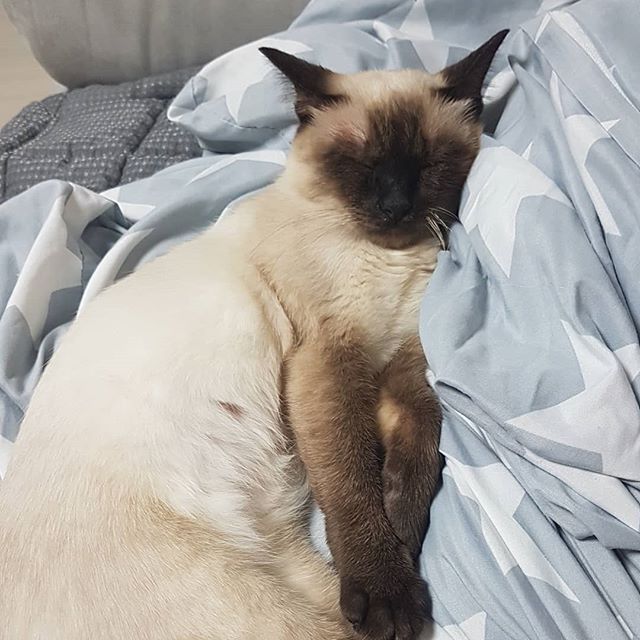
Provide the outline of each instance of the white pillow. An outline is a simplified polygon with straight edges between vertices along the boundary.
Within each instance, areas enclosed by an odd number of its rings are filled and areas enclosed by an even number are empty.
[[[308,0],[3,0],[7,12],[18,29],[27,39],[36,58],[55,80],[69,88],[96,83],[116,83],[156,73],[204,63],[233,47],[267,34],[283,30],[303,8]]]

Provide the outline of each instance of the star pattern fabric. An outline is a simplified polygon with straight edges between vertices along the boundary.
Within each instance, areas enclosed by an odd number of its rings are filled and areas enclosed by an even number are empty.
[[[99,194],[65,182],[47,181],[0,206],[0,461],[0,477],[4,474],[31,392],[69,324],[101,290],[233,212],[235,204],[271,183],[283,169],[297,122],[291,105],[283,98],[281,78],[259,53],[258,46],[272,46],[341,72],[406,67],[438,71],[505,26],[512,31],[495,58],[484,88],[486,135],[464,191],[458,224],[451,229],[449,249],[442,252],[422,305],[420,333],[430,363],[429,378],[441,397],[444,413],[441,448],[445,461],[442,486],[434,502],[420,566],[432,594],[434,626],[420,640],[557,640],[621,640],[640,636],[640,243],[640,114],[640,78],[635,53],[640,22],[635,0],[608,0],[606,9],[591,0],[382,0],[365,3],[314,0],[287,31],[243,46],[207,64],[189,80],[168,111],[170,118],[197,137],[203,156],[176,165],[146,179]],[[313,544],[329,559],[322,514],[315,508],[311,525]]]

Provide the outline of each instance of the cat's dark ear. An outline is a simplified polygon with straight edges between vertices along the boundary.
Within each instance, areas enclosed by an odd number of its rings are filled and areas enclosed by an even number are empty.
[[[295,91],[295,109],[301,123],[307,123],[312,119],[314,109],[318,109],[336,102],[341,97],[330,93],[331,78],[338,75],[322,66],[311,63],[279,50],[268,47],[260,47],[260,52],[267,57],[272,64],[291,82]]]
[[[509,32],[507,29],[499,32],[460,61],[444,69],[440,74],[445,86],[439,90],[444,97],[451,100],[470,100],[470,111],[474,117],[479,118],[483,106],[481,93],[484,80],[497,50]]]

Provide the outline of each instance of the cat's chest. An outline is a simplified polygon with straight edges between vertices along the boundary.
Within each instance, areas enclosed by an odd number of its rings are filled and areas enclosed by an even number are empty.
[[[353,263],[350,269],[344,269],[333,282],[333,295],[334,313],[342,322],[352,324],[359,335],[364,337],[373,357],[382,365],[389,359],[403,340],[417,332],[419,307],[424,290],[435,265],[435,255],[415,252],[417,254],[361,254]]]
[[[348,314],[361,325],[372,327],[378,327],[381,332],[387,331],[398,322],[402,323],[406,318],[414,312],[417,302],[418,290],[423,279],[418,273],[391,273],[380,270],[364,268],[346,276],[340,285],[346,296],[342,301]]]

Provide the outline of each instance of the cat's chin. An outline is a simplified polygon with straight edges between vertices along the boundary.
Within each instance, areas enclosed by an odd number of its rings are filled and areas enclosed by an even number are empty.
[[[366,232],[368,239],[374,244],[386,249],[393,250],[407,250],[425,243],[431,239],[427,233],[421,232],[415,229],[411,230],[399,228],[388,228],[384,229],[376,228],[368,228]]]

